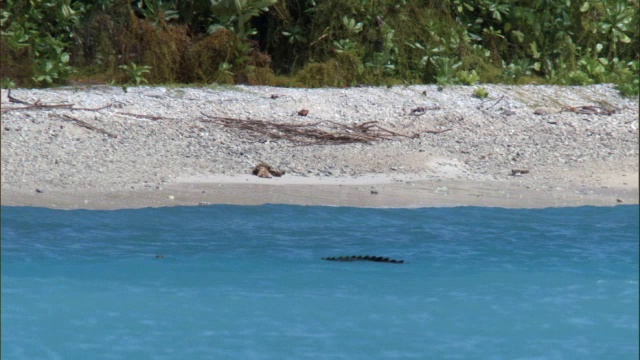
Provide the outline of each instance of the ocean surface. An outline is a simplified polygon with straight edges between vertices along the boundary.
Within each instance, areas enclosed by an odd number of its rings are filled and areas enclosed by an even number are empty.
[[[103,211],[67,211],[25,207],[1,207],[1,251],[1,359],[639,359],[639,209],[638,205],[542,209],[459,208],[373,209],[273,205],[255,206],[216,206]],[[325,261],[322,256],[372,255],[404,260],[404,264]]]

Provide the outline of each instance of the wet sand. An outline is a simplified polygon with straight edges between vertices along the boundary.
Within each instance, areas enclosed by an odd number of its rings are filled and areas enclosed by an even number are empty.
[[[2,189],[2,206],[33,206],[63,209],[110,209],[179,206],[204,206],[214,204],[250,205],[273,204],[406,208],[429,207],[476,206],[518,208],[531,208],[585,206],[610,206],[638,203],[638,174],[629,174],[619,178],[616,186],[587,187],[576,189],[558,187],[546,189],[533,189],[528,185],[522,185],[515,181],[424,180],[377,177],[359,178],[281,178],[263,179],[252,176],[215,176],[172,183],[153,189],[122,190],[116,189],[71,191],[67,190],[39,190]]]

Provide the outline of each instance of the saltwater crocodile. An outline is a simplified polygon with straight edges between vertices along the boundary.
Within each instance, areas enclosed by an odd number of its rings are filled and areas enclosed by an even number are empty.
[[[403,264],[405,260],[397,260],[386,257],[371,256],[367,255],[363,256],[357,256],[350,256],[328,257],[323,257],[322,260],[335,261],[368,261],[379,262],[390,263]]]

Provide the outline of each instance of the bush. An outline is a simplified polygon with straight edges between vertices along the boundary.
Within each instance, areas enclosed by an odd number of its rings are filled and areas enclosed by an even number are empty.
[[[69,0],[26,1],[14,0],[7,0],[6,5],[2,10],[0,27],[2,39],[3,50],[0,54],[2,78],[7,77],[15,81],[18,86],[28,86],[33,85],[48,86],[64,82],[73,69],[70,64],[69,46],[74,41],[74,28],[82,14],[83,8],[77,3],[73,3]]]
[[[210,83],[223,83],[227,84],[234,83],[233,63],[237,55],[236,51],[239,45],[240,40],[229,30],[221,29],[208,36],[197,40],[193,46],[188,50],[186,72],[185,77],[188,82]]]

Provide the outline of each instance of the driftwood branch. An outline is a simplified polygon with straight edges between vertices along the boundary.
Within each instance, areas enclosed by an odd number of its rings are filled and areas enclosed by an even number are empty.
[[[112,106],[111,104],[96,108],[73,108],[74,104],[42,104],[39,99],[34,103],[30,103],[26,101],[16,98],[11,95],[11,89],[9,89],[7,95],[10,103],[14,103],[26,105],[27,106],[18,107],[2,108],[2,113],[14,110],[25,110],[56,109],[60,109],[60,108],[68,110],[85,111],[97,111],[102,110],[108,108]]]
[[[146,119],[155,121],[163,119],[170,120],[175,120],[172,118],[165,117],[153,115],[138,114],[125,112],[119,112],[116,114],[132,116],[138,118]]]
[[[31,104],[27,102],[16,98],[12,96],[11,95],[11,89],[8,89],[7,98],[8,96],[9,102],[13,103],[17,103],[22,104],[31,105]]]
[[[429,130],[423,131],[423,133],[436,134],[447,132],[452,130],[454,129],[449,128],[448,129],[436,130]]]
[[[261,120],[244,120],[235,118],[211,116],[203,113],[206,118],[199,121],[210,123],[215,123],[225,127],[269,137],[273,139],[283,139],[291,141],[296,145],[330,145],[354,143],[371,143],[384,140],[394,140],[398,138],[417,138],[422,133],[416,133],[409,135],[398,133],[380,126],[377,121],[368,121],[349,126],[328,120],[305,124],[295,123],[278,123]],[[435,131],[425,131],[425,133],[438,133],[451,130],[451,129]],[[330,129],[324,130],[319,127],[323,125]]]
[[[70,122],[71,122],[77,125],[106,135],[112,138],[117,138],[117,135],[111,133],[105,130],[96,127],[88,123],[78,119],[71,117],[67,115],[58,116],[58,117],[65,121]]]
[[[15,110],[30,110],[34,109],[38,110],[43,109],[52,109],[61,108],[69,110],[75,110],[73,109],[72,108],[73,104],[65,104],[49,105],[36,103],[27,106],[21,107],[2,108],[2,113]]]
[[[101,107],[95,108],[71,108],[68,110],[81,111],[98,111],[109,108],[113,105],[112,104],[108,104],[106,105]]]

